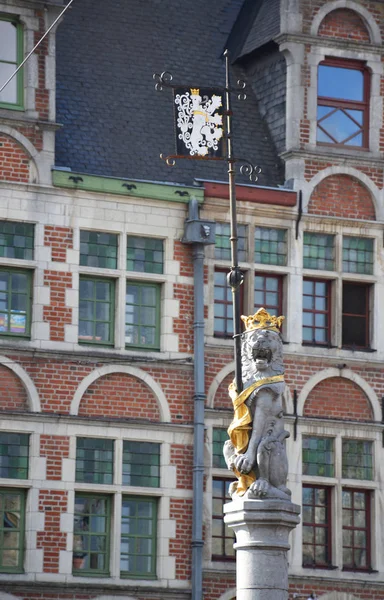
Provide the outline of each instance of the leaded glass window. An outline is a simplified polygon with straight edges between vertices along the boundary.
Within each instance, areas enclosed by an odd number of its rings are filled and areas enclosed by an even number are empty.
[[[260,227],[255,227],[255,262],[263,264],[277,265],[282,266],[287,264],[287,231],[283,229]]]
[[[110,496],[104,496],[96,494],[76,494],[75,498],[74,519],[73,548],[73,573],[77,575],[85,575],[89,574],[100,575],[109,575],[110,522],[111,499]]]
[[[148,442],[129,441],[125,440],[123,443],[123,485],[153,487],[160,487],[160,444]]]
[[[231,260],[230,231],[230,225],[227,223],[216,223],[215,236],[215,258],[221,260]],[[247,225],[237,225],[238,241],[238,259],[241,263],[247,261],[248,242],[247,237]]]
[[[19,573],[23,571],[24,536],[25,536],[25,494],[24,490],[4,489],[0,489],[0,572],[11,573]]]
[[[302,516],[303,526],[303,566],[308,567],[325,567],[331,565],[331,513],[330,506],[331,492],[330,488],[324,487],[303,485],[302,495],[303,493],[303,512]]]
[[[255,273],[254,284],[254,308],[255,312],[259,309],[263,307],[272,315],[278,316],[282,314],[282,277],[268,274]]]
[[[222,468],[226,469],[227,467],[224,459],[223,450],[224,443],[229,439],[229,437],[226,429],[214,428],[213,431],[213,462],[212,466],[216,468]]]
[[[369,441],[353,440],[345,439],[342,442],[342,477],[344,478],[364,480],[373,480],[373,443]]]
[[[79,319],[79,341],[83,342],[107,345],[112,345],[114,337],[114,282],[103,278],[96,278],[80,277]]]
[[[350,570],[369,570],[371,566],[370,531],[370,492],[361,490],[343,488],[342,493],[342,524],[343,546],[343,569]]]
[[[346,272],[364,274],[373,274],[373,239],[360,237],[344,236],[343,239],[343,271]]]
[[[33,260],[34,254],[34,224],[5,221],[0,221],[0,257],[28,260]]]
[[[321,437],[303,437],[302,444],[303,475],[308,475],[330,477],[334,477],[334,466],[335,462],[334,453],[334,442],[333,438]]]
[[[29,434],[0,432],[0,477],[9,478],[24,479],[28,478],[29,444]]]
[[[127,263],[126,267],[128,271],[132,271],[162,274],[163,272],[163,240],[141,237],[127,236]]]
[[[233,545],[235,542],[235,536],[234,531],[229,528],[224,522],[223,517],[223,507],[225,503],[230,501],[228,494],[228,490],[231,480],[214,478],[212,482],[212,560],[235,560],[235,551]]]
[[[113,440],[97,438],[77,438],[76,467],[76,481],[90,483],[109,484],[113,484],[113,470],[114,444]]]
[[[329,270],[333,271],[335,268],[335,253],[334,242],[335,236],[326,234],[304,232],[304,246],[303,253],[304,259],[303,264],[304,268],[325,270]]]
[[[118,238],[117,234],[85,230],[80,230],[80,265],[94,267],[116,269],[117,265]]]
[[[304,279],[303,284],[303,343],[309,343],[319,345],[324,345],[329,344],[330,338],[331,305],[330,298],[330,282],[321,280]]]
[[[125,343],[128,346],[158,350],[160,347],[160,285],[154,284],[128,281],[126,289],[125,322]]]
[[[157,519],[157,503],[156,499],[146,497],[128,496],[124,496],[122,502],[121,542],[120,549],[120,564],[121,574],[123,577],[148,578],[156,578],[156,541]]]
[[[0,81],[4,84],[14,72],[23,60],[23,29],[21,24],[15,17],[2,15],[0,21],[0,38],[1,42],[0,49]],[[23,94],[24,96],[23,83],[24,79],[23,74],[23,69],[21,69],[11,80],[0,94],[0,106],[4,108],[19,109],[23,109]]]
[[[13,269],[0,269],[0,335],[20,336],[24,337],[28,336],[30,331],[31,313],[32,272]]]

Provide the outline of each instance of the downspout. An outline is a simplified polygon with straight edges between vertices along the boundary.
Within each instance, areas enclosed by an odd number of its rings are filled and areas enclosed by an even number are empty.
[[[192,594],[192,600],[203,600],[202,577],[203,535],[203,492],[204,470],[204,435],[205,373],[204,334],[204,245],[214,244],[214,222],[199,220],[198,205],[197,199],[191,198],[189,206],[189,218],[186,220],[183,243],[192,245],[192,249],[194,276],[194,413],[194,443],[193,466],[193,497],[192,530],[192,572],[191,576]]]

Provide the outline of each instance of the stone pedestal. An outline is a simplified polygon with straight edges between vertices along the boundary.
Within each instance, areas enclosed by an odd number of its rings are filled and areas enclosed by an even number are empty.
[[[236,536],[235,547],[237,551],[236,555],[237,573],[237,600],[288,600],[288,573],[287,552],[290,547],[288,543],[289,534],[299,522],[300,507],[288,501],[267,499],[263,500],[236,499],[224,506],[225,515],[224,520],[229,527],[234,529]]]

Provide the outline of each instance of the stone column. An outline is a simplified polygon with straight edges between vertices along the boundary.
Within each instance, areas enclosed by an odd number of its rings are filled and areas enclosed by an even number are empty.
[[[288,543],[289,534],[299,522],[300,507],[292,502],[276,499],[244,499],[240,498],[224,505],[225,523],[235,531],[236,537],[235,547],[237,551],[236,561],[237,567],[237,600],[288,600],[288,571],[287,552],[290,547]]]

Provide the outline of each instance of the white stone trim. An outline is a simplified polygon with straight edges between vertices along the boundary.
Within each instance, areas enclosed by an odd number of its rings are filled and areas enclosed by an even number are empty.
[[[220,370],[216,375],[210,386],[207,396],[207,408],[214,408],[214,402],[215,396],[219,386],[226,377],[231,373],[235,371],[235,362],[233,361]]]
[[[233,588],[228,590],[220,596],[218,600],[236,600],[236,588]]]
[[[310,33],[313,36],[317,36],[319,28],[326,15],[336,10],[344,8],[349,9],[355,12],[360,16],[361,16],[366,26],[371,38],[371,43],[381,45],[382,41],[379,27],[372,16],[367,9],[352,0],[335,0],[332,2],[328,2],[319,9],[312,22]]]
[[[381,409],[379,401],[376,394],[369,384],[358,374],[349,369],[328,368],[321,371],[319,371],[310,378],[303,387],[298,398],[298,415],[303,416],[305,401],[310,393],[317,384],[326,379],[336,377],[341,377],[349,380],[355,383],[365,394],[372,408],[373,416],[375,421],[380,422],[381,420]]]
[[[19,600],[21,599],[13,595],[6,593],[4,593],[0,591],[0,600]]]
[[[374,206],[377,220],[381,220],[383,211],[380,203],[381,192],[369,177],[357,169],[348,166],[340,165],[333,165],[335,166],[328,167],[320,171],[308,182],[303,183],[303,207],[305,212],[307,212],[308,205],[312,194],[316,187],[325,179],[333,175],[348,175],[358,180],[370,193]]]
[[[106,365],[91,372],[88,376],[84,378],[77,389],[73,399],[71,403],[70,412],[71,415],[78,415],[79,406],[83,395],[89,386],[101,377],[109,374],[120,373],[130,375],[144,382],[151,390],[154,394],[158,402],[159,409],[162,422],[170,422],[171,420],[170,412],[167,400],[164,393],[159,385],[150,374],[136,367],[130,366],[122,366]]]
[[[0,364],[8,368],[15,373],[22,382],[27,394],[28,400],[29,408],[31,412],[41,412],[41,408],[40,403],[39,396],[35,386],[33,382],[29,376],[23,368],[17,363],[8,357],[0,355]]]
[[[342,592],[332,591],[334,592],[327,593],[318,597],[319,599],[320,600],[359,600],[358,597],[357,597],[346,592]]]
[[[0,124],[0,133],[1,133],[9,137],[18,143],[27,154],[32,162],[32,173],[37,173],[37,180],[35,183],[40,183],[39,155],[39,153],[30,141],[23,135],[17,130],[7,125]]]

